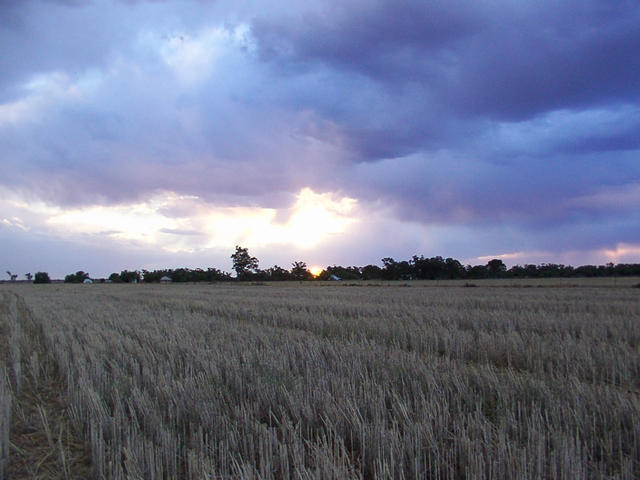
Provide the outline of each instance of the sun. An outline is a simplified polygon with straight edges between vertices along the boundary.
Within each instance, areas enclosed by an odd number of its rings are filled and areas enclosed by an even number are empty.
[[[319,276],[324,270],[323,268],[318,266],[314,266],[309,269],[310,273],[315,277]]]

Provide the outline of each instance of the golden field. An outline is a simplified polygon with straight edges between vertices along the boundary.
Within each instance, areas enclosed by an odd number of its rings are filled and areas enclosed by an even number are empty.
[[[0,478],[211,479],[233,478],[278,479],[420,478],[439,479],[631,479],[640,477],[640,288],[631,288],[640,279],[589,279],[404,282],[125,285],[107,284],[0,285]]]

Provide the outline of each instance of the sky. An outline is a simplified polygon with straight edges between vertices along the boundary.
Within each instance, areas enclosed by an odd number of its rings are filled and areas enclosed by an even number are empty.
[[[409,259],[413,255],[453,257],[472,265],[500,257],[508,265],[534,263],[594,264],[640,262],[640,3],[634,0],[446,0],[393,2],[370,0],[285,1],[201,0],[0,0],[0,269],[18,273],[46,271],[56,278],[81,269],[96,277],[126,269],[215,267],[231,272],[234,245],[246,246],[265,268],[304,260],[309,266],[381,264],[381,258]]]

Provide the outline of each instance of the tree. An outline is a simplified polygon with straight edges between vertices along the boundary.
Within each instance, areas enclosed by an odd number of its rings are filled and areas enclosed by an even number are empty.
[[[119,277],[122,282],[129,283],[137,283],[141,280],[141,276],[139,271],[131,271],[125,270],[120,273]]]
[[[291,276],[290,272],[281,267],[275,264],[274,266],[266,270],[267,278],[268,280],[277,281],[281,281],[290,280]]]
[[[361,268],[361,275],[363,280],[370,280],[379,279],[383,278],[383,271],[379,266],[370,264],[365,266]]]
[[[25,277],[29,282],[32,281],[33,277],[34,276],[30,273],[26,273],[25,276]]]
[[[445,276],[446,268],[446,264],[443,258],[439,256],[428,258],[421,256],[414,255],[409,262],[414,278],[434,280]]]
[[[445,261],[445,271],[446,277],[452,279],[461,278],[465,275],[465,270],[462,264],[457,260],[449,257]]]
[[[504,275],[507,270],[506,266],[501,259],[492,259],[486,265],[489,276],[494,277],[499,277]]]
[[[333,265],[325,268],[316,278],[319,280],[330,280],[333,275],[343,280],[359,280],[362,278],[360,268],[355,266],[348,266],[346,267]]]
[[[168,269],[149,271],[143,269],[141,273],[144,282],[148,283],[160,281],[162,277],[168,277],[174,282],[204,282],[227,281],[231,279],[231,275],[215,268],[207,268],[207,270],[199,269],[179,268],[177,269]]]
[[[258,268],[258,258],[250,256],[247,248],[236,246],[235,249],[235,253],[230,256],[233,262],[233,269],[235,270],[237,278],[241,280],[249,278]]]
[[[36,284],[51,283],[51,281],[47,272],[38,272],[35,274],[34,283]]]
[[[468,278],[475,279],[488,278],[488,269],[486,265],[474,265],[476,266],[467,265],[466,270],[466,275]]]
[[[79,271],[74,274],[70,274],[65,276],[64,281],[66,283],[82,283],[91,276],[87,273],[82,271]]]
[[[292,263],[291,276],[296,280],[309,280],[312,276],[307,267],[307,263],[300,261]]]
[[[10,281],[15,282],[18,276],[17,274],[13,274],[9,271],[6,271],[7,275],[10,277]]]
[[[384,280],[397,280],[401,279],[406,280],[411,278],[412,265],[410,265],[408,261],[404,261],[396,262],[392,257],[386,257],[381,260],[384,266],[382,273]]]
[[[397,263],[392,257],[386,257],[381,260],[383,264],[382,275],[385,280],[395,280],[399,276],[397,273]]]

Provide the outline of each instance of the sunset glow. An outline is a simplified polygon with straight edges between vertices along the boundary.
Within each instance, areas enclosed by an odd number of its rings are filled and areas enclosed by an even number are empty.
[[[158,193],[146,201],[125,205],[103,206],[63,209],[28,203],[13,199],[13,205],[19,207],[27,217],[37,214],[46,218],[45,224],[47,229],[64,238],[97,237],[108,238],[148,245],[171,252],[190,252],[205,248],[230,248],[237,244],[246,244],[254,246],[291,245],[304,249],[311,248],[334,236],[346,233],[350,225],[357,221],[354,215],[357,204],[355,199],[339,196],[329,193],[317,193],[307,187],[298,193],[293,204],[287,208],[289,215],[284,221],[277,221],[279,210],[270,208],[246,207],[218,207],[196,196],[184,196],[171,192]],[[24,223],[19,217],[1,219],[4,225],[26,230],[36,227]]]
[[[322,267],[314,266],[309,269],[310,273],[315,277],[316,277],[321,274],[324,270]]]

